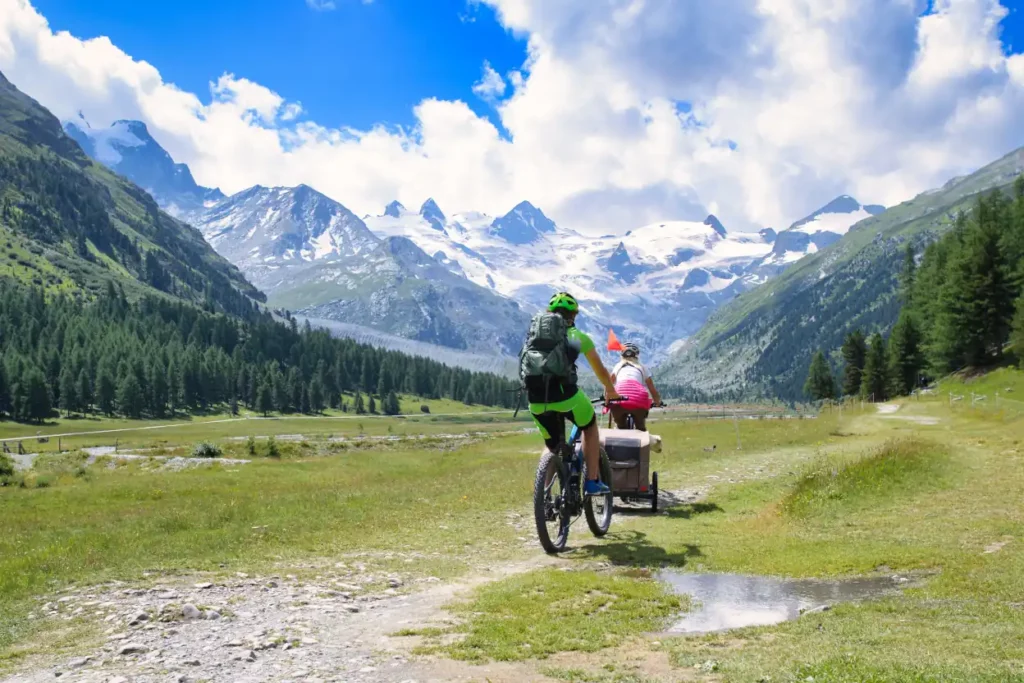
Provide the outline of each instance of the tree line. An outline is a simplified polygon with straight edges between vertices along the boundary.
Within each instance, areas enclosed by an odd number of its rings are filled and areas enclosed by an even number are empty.
[[[456,400],[468,404],[514,407],[516,383],[498,375],[451,367],[435,361],[332,337],[327,331],[298,325],[290,316],[283,323],[267,313],[253,313],[246,319],[206,311],[184,302],[153,296],[129,303],[122,289],[109,282],[105,292],[91,303],[66,295],[47,296],[42,290],[0,278],[0,419],[41,422],[59,411],[65,415],[93,413],[138,418],[200,413],[228,408],[236,413],[240,404],[262,413],[318,413],[328,408],[398,414],[398,393]]]
[[[902,303],[898,319],[887,338],[877,331],[866,338],[860,329],[848,333],[841,348],[843,363],[841,387],[837,387],[827,356],[820,349],[812,360],[804,390],[814,400],[829,399],[842,395],[881,400],[909,394],[922,383],[968,367],[989,367],[1006,362],[1008,354],[1015,354],[1024,367],[1024,175],[1016,180],[1010,197],[998,190],[978,198],[970,213],[957,215],[952,230],[926,247],[919,262],[912,244],[906,246],[900,280]]]

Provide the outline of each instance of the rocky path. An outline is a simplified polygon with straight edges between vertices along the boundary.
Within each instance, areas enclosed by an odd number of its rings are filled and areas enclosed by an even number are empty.
[[[88,619],[103,625],[102,642],[87,652],[2,679],[10,682],[135,683],[225,681],[243,683],[301,681],[350,681],[354,683],[445,680],[483,680],[488,669],[444,663],[439,670],[431,660],[409,658],[413,639],[395,636],[403,629],[440,624],[448,617],[443,606],[464,592],[480,584],[556,562],[539,554],[529,560],[486,571],[458,583],[444,583],[433,577],[416,579],[363,572],[360,565],[339,565],[306,581],[292,575],[253,578],[240,574],[229,579],[204,582],[166,582],[146,589],[113,584],[81,592],[68,592],[40,606],[35,618],[62,620]],[[522,680],[522,671],[507,680]]]

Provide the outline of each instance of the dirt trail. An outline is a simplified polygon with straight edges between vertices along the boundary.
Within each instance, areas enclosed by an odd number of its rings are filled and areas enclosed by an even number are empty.
[[[902,405],[889,403],[877,404],[877,409],[879,416],[885,418],[902,420],[925,426],[933,426],[939,424],[940,420],[938,417],[918,415],[898,414]]]

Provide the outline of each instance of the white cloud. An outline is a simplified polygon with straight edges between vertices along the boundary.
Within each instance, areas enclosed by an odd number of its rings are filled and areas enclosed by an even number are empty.
[[[473,85],[473,92],[483,99],[493,101],[503,96],[506,90],[506,84],[502,77],[492,67],[489,62],[485,61],[483,65],[483,74],[481,80]]]
[[[1024,110],[1024,55],[1006,56],[997,25],[1007,10],[996,0],[937,0],[923,17],[924,0],[715,0],[478,0],[495,8],[505,27],[530,39],[526,63],[503,79],[487,64],[474,92],[493,101],[506,136],[462,102],[428,99],[414,107],[414,128],[330,129],[300,118],[301,105],[241,76],[214,73],[209,94],[192,94],[165,82],[154,67],[125,54],[105,38],[83,40],[51,29],[26,0],[0,0],[0,71],[62,118],[72,118],[80,108],[95,127],[120,118],[140,118],[175,158],[189,164],[199,181],[233,192],[253,184],[309,184],[336,197],[358,213],[377,212],[394,197],[412,206],[433,195],[447,212],[470,209],[498,213],[527,198],[564,224],[587,230],[623,229],[658,218],[697,218],[711,206],[728,227],[784,226],[837,195],[849,192],[865,202],[895,203],[986,163],[1024,143],[1018,112]]]
[[[328,11],[336,9],[336,3],[332,0],[306,0],[306,3],[309,8],[315,11]]]

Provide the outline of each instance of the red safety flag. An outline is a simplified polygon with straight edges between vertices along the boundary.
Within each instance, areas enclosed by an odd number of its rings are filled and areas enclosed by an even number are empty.
[[[622,351],[623,347],[622,345],[614,333],[613,329],[609,328],[609,333],[607,346],[607,350],[612,351]]]

